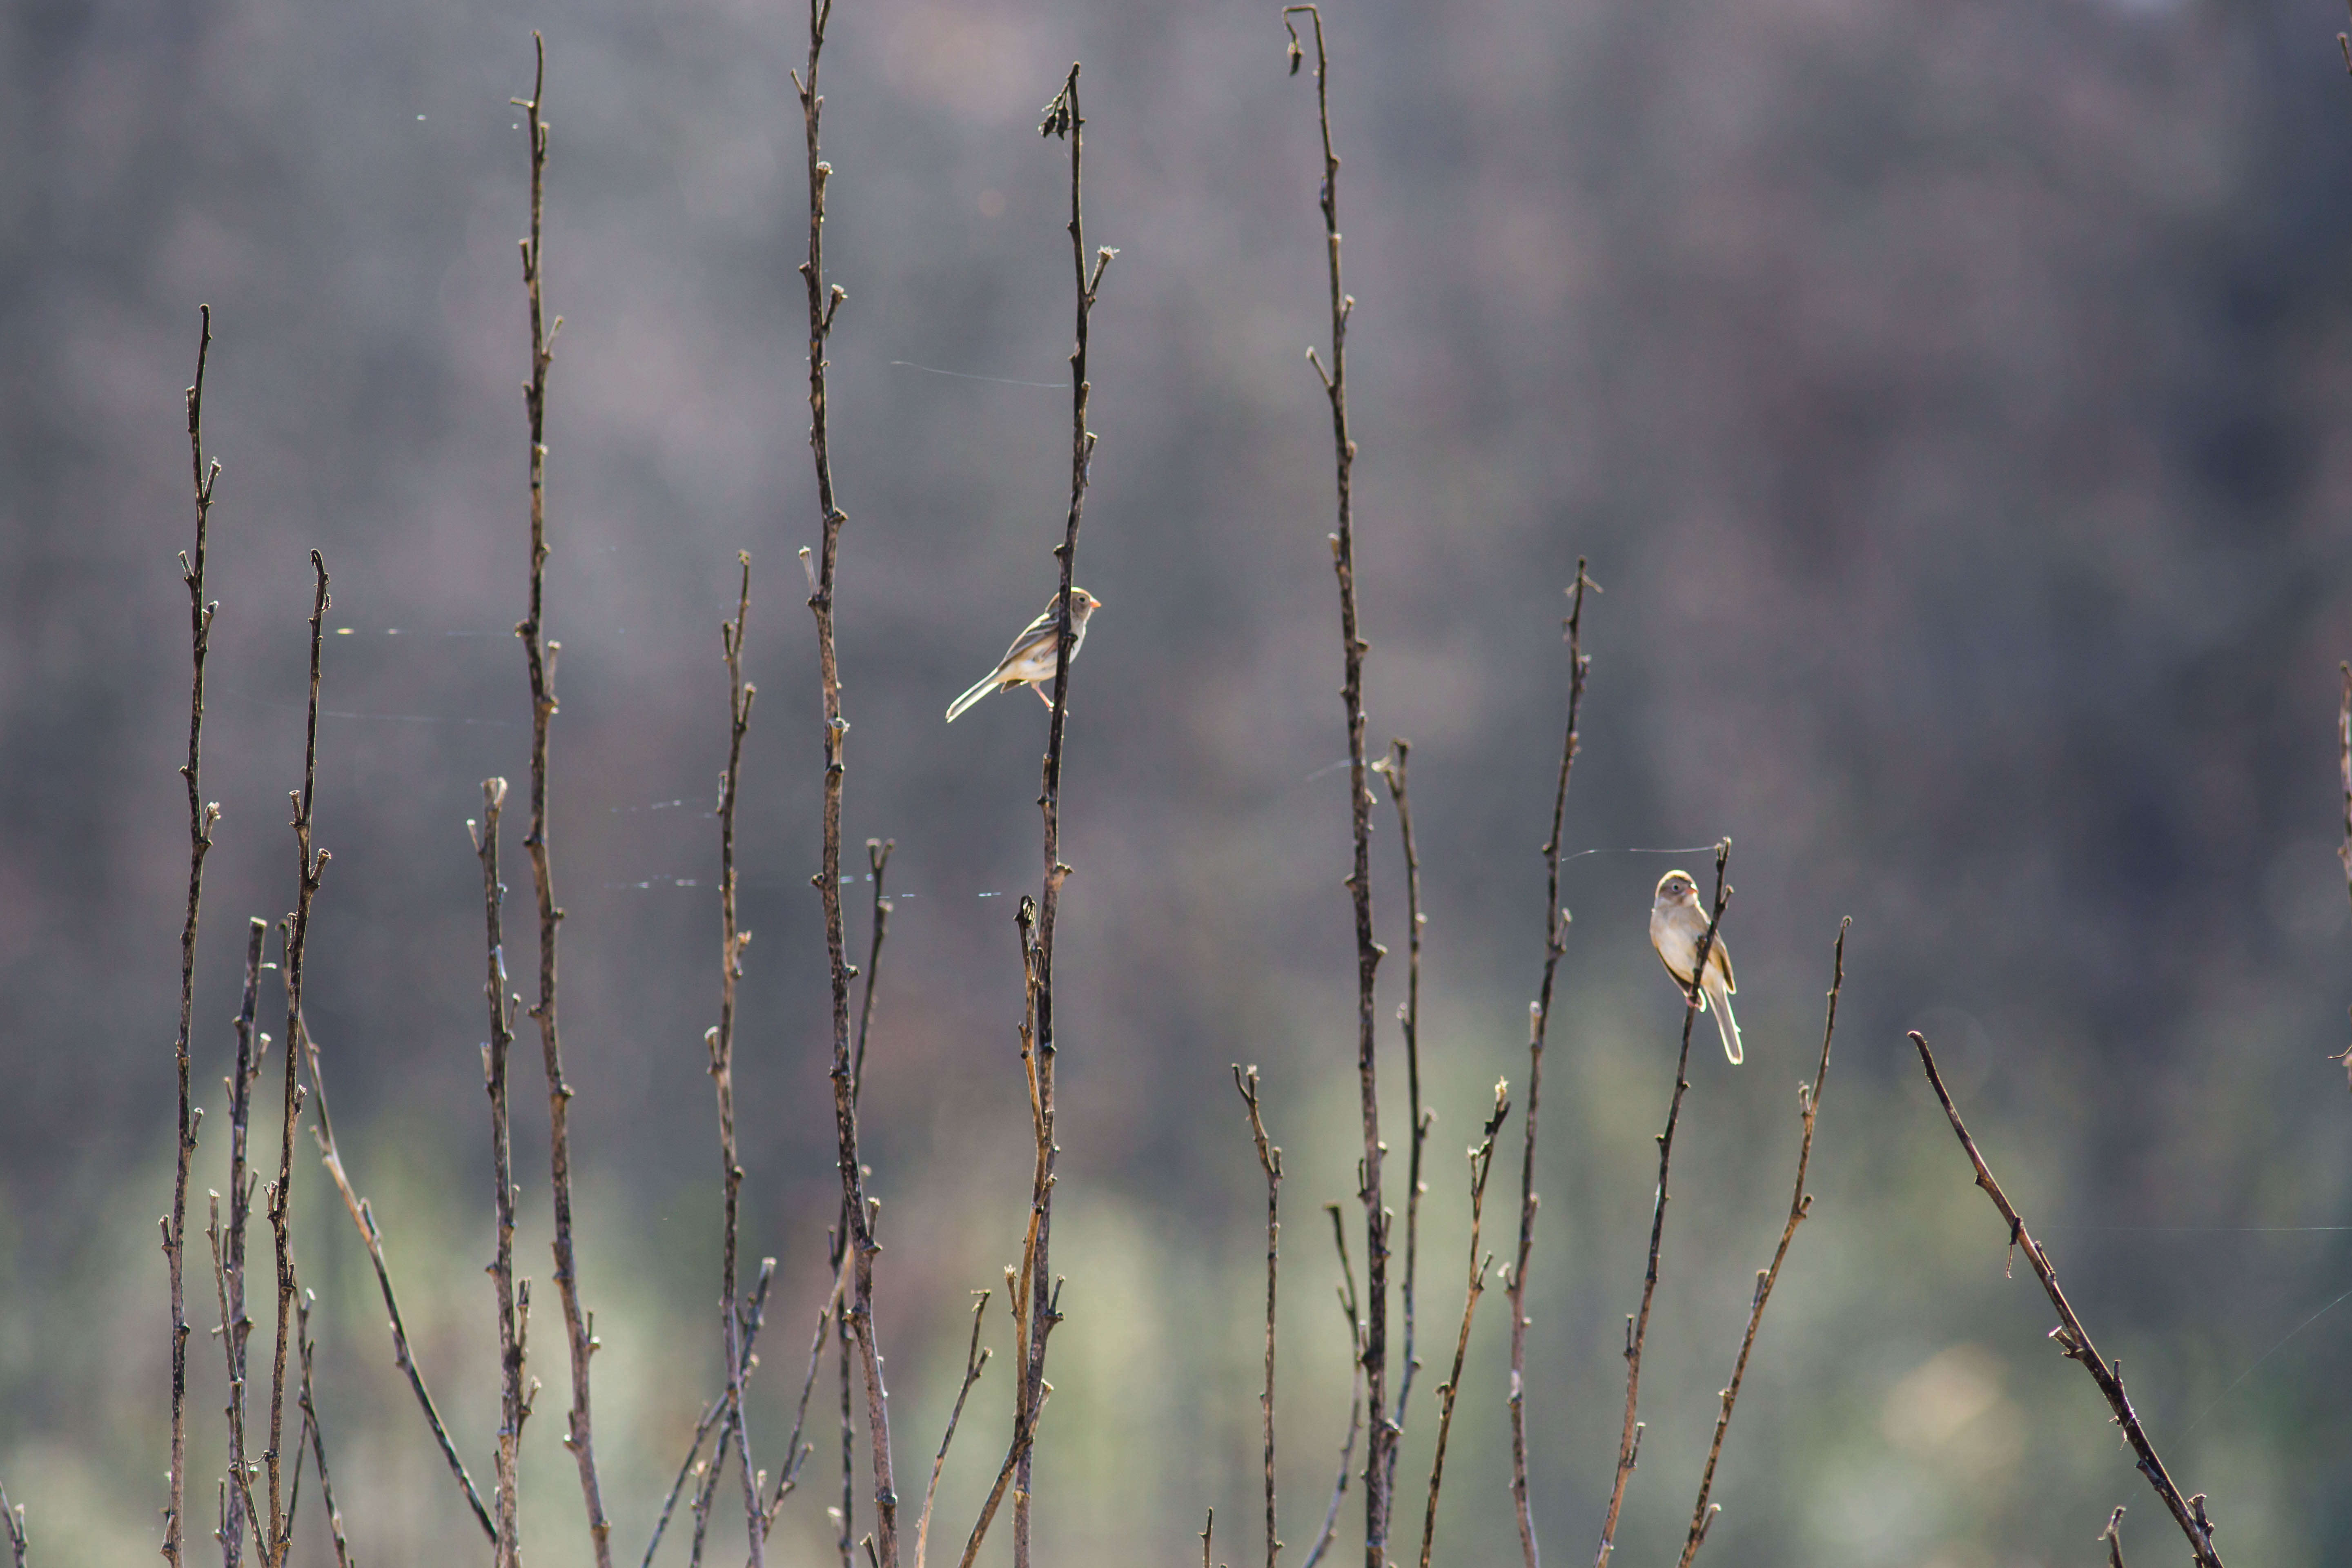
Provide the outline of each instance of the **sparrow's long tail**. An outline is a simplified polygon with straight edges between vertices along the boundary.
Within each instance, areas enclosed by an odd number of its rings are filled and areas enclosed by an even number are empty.
[[[946,720],[950,722],[998,688],[1002,680],[1002,672],[993,672],[988,677],[984,678],[957,698],[946,710]]]
[[[1703,985],[1703,991],[1715,1014],[1722,1043],[1728,1061],[1733,1065],[1739,1065],[1743,1059],[1741,1038],[1729,996],[1718,977],[1710,974]]]

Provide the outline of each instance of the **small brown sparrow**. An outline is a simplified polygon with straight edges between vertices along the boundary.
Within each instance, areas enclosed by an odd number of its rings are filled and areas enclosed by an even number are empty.
[[[1054,700],[1045,689],[1054,679],[1060,639],[1060,594],[1056,590],[1044,611],[1018,635],[993,671],[960,695],[945,712],[950,722],[992,692],[1028,684],[1050,709]],[[1074,661],[1083,645],[1088,619],[1102,603],[1086,591],[1074,585],[1070,592],[1071,618],[1075,631],[1068,656]]]
[[[1709,914],[1700,900],[1696,881],[1685,871],[1669,870],[1657,883],[1649,928],[1653,944],[1665,968],[1688,994],[1699,943],[1706,930]],[[1719,933],[1708,950],[1706,971],[1700,982],[1700,1010],[1713,1009],[1723,1046],[1730,1064],[1739,1065],[1743,1058],[1741,1040],[1729,996],[1738,989],[1727,952]]]

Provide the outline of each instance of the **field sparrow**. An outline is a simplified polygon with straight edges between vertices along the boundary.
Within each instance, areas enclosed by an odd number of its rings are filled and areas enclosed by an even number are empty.
[[[1060,595],[1058,591],[1049,599],[1046,608],[1020,633],[994,669],[957,698],[945,713],[950,722],[992,692],[1028,684],[1050,709],[1053,701],[1044,688],[1054,679],[1060,637]],[[1076,630],[1068,655],[1073,661],[1083,646],[1088,619],[1102,603],[1075,584],[1070,591],[1071,618]]]
[[[1700,942],[1706,931],[1709,918],[1692,877],[1680,869],[1668,871],[1658,882],[1650,920],[1650,938],[1666,970],[1687,992]],[[1700,983],[1700,1010],[1712,1006],[1728,1062],[1738,1066],[1744,1059],[1740,1037],[1729,997],[1738,989],[1727,952],[1719,933],[1709,948],[1706,973]]]

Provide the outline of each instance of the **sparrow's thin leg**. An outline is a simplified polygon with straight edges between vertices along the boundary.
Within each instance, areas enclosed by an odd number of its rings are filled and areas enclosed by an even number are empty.
[[[1054,704],[1053,699],[1047,695],[1041,684],[1032,684],[1029,689],[1037,695],[1041,702],[1050,710]]]

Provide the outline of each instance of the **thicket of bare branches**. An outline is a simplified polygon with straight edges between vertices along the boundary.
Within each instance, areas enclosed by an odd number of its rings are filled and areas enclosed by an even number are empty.
[[[720,1163],[720,1386],[709,1402],[653,1530],[647,1568],[689,1484],[694,1488],[691,1562],[705,1552],[714,1499],[732,1462],[754,1567],[814,1445],[803,1440],[806,1414],[829,1341],[838,1355],[844,1567],[899,1568],[901,1524],[882,1356],[875,1321],[879,1200],[868,1189],[858,1111],[890,908],[883,893],[891,840],[867,839],[872,889],[867,962],[852,963],[841,867],[847,736],[836,642],[836,587],[845,514],[832,470],[827,344],[846,291],[827,276],[820,66],[831,0],[812,0],[804,66],[793,76],[803,120],[807,195],[804,279],[810,440],[819,543],[803,552],[822,702],[821,900],[830,1000],[830,1089],[840,1187],[827,1290],[774,1476],[756,1466],[747,1398],[777,1260],[763,1258],[747,1295],[740,1259],[745,1178],[736,1136],[738,984],[748,933],[738,927],[737,815],[755,684],[746,676],[752,579],[744,552],[732,618],[722,623],[728,718],[719,793],[719,1021],[705,1035]],[[388,1320],[395,1363],[501,1568],[523,1560],[518,1480],[537,1383],[528,1374],[530,1280],[518,1276],[509,1064],[519,1005],[509,988],[499,850],[505,779],[486,780],[480,817],[468,823],[480,868],[494,1253],[489,1264],[499,1375],[493,1485],[486,1501],[408,1340],[387,1247],[368,1200],[358,1194],[327,1108],[320,1051],[302,1012],[312,914],[329,858],[315,844],[323,625],[331,603],[325,560],[314,551],[301,786],[292,792],[294,906],[278,923],[285,1009],[278,1163],[274,1181],[249,1169],[254,1091],[270,1037],[257,1029],[268,921],[249,921],[232,1065],[226,1215],[211,1194],[207,1235],[229,1398],[224,1409],[227,1468],[216,1484],[224,1568],[250,1548],[267,1568],[289,1560],[307,1460],[339,1564],[351,1562],[314,1382],[309,1302],[293,1256],[293,1143],[306,1109],[322,1163],[367,1249]],[[1311,1568],[1339,1542],[1343,1494],[1362,1486],[1366,1568],[1386,1568],[1399,1461],[1418,1365],[1415,1356],[1423,1151],[1437,1112],[1423,1101],[1421,869],[1403,738],[1376,763],[1368,756],[1370,643],[1360,614],[1348,331],[1355,301],[1343,290],[1329,47],[1317,5],[1288,5],[1281,12],[1294,75],[1312,58],[1321,160],[1317,205],[1328,281],[1329,347],[1307,352],[1328,399],[1337,526],[1329,541],[1340,605],[1341,716],[1347,732],[1364,1271],[1360,1293],[1339,1206],[1329,1205],[1351,1366],[1350,1414],[1323,1524],[1302,1557]],[[520,243],[530,341],[525,387],[530,529],[523,640],[531,724],[527,852],[532,868],[539,971],[537,1024],[548,1090],[553,1262],[569,1360],[569,1405],[563,1442],[573,1456],[597,1568],[611,1568],[611,1521],[593,1447],[590,1368],[598,1343],[580,1287],[566,1077],[559,1031],[549,739],[561,643],[548,636],[545,416],[557,318],[544,313],[542,248],[550,130],[545,42],[534,34],[528,237]],[[1599,592],[1580,558],[1568,590],[1565,727],[1543,851],[1546,877],[1543,967],[1530,1008],[1516,1247],[1503,1273],[1511,1320],[1507,1387],[1464,1388],[1477,1308],[1496,1259],[1482,1249],[1484,1206],[1497,1142],[1511,1106],[1506,1084],[1467,1152],[1468,1256],[1447,1376],[1439,1384],[1418,1563],[1431,1568],[1456,1411],[1508,1425],[1511,1506],[1526,1568],[1538,1554],[1528,1479],[1528,1293],[1538,1199],[1538,1101],[1547,1045],[1575,1017],[1557,988],[1570,915],[1560,900],[1563,837],[1590,661],[1582,649],[1588,592]],[[1054,667],[1039,799],[1043,872],[1036,895],[1020,900],[1024,1014],[1018,1026],[1034,1148],[1018,1264],[1006,1269],[1014,1347],[1012,1434],[960,1559],[972,1568],[1009,1491],[1013,1568],[1029,1568],[1042,1491],[1035,1483],[1048,1353],[1063,1309],[1052,1254],[1058,1150],[1057,1025],[1070,999],[1057,994],[1054,953],[1070,866],[1061,859],[1066,721],[1076,637],[1062,634]],[[208,308],[186,400],[197,525],[194,551],[181,557],[192,626],[188,743],[189,858],[175,1051],[179,1116],[172,1208],[164,1218],[172,1352],[169,1472],[163,1555],[184,1568],[188,1325],[184,1290],[187,1192],[201,1113],[191,1095],[193,1002],[205,859],[220,815],[201,798],[207,638],[217,605],[205,597],[215,463],[207,463],[200,416],[213,327]],[[2060,1321],[2052,1337],[2090,1376],[2200,1568],[2222,1568],[2203,1494],[2182,1495],[2143,1429],[2115,1366],[2097,1352],[2046,1256],[1993,1177],[1918,1033],[1910,1036],[1930,1085],[1986,1194],[2023,1251]],[[1715,850],[1715,885],[1691,979],[1663,1131],[1638,1310],[1626,1315],[1625,1401],[1595,1568],[1608,1568],[1646,1425],[1639,1415],[1643,1354],[1664,1275],[1664,1233],[1694,1025],[1704,1002],[1698,976],[1720,942],[1730,842]],[[1402,845],[1405,994],[1397,1010],[1407,1079],[1408,1137],[1402,1270],[1393,1275],[1377,1026],[1381,958],[1371,884],[1372,774],[1387,781]],[[1076,555],[1096,435],[1088,428],[1090,318],[1115,251],[1087,245],[1083,183],[1085,129],[1075,63],[1043,118],[1070,159],[1068,235],[1074,262],[1069,500],[1060,540],[1056,624],[1072,627]],[[1818,1068],[1799,1089],[1800,1140],[1788,1215],[1763,1270],[1719,1401],[1680,1567],[1690,1568],[1720,1510],[1712,1495],[1735,1408],[1797,1230],[1813,1208],[1807,1186],[1843,980],[1844,926],[1834,950]],[[1255,1068],[1233,1069],[1265,1187],[1263,1386],[1260,1397],[1265,1568],[1280,1568],[1276,1376],[1282,1183],[1265,1087]],[[249,1453],[246,1229],[257,1191],[272,1232],[275,1290],[266,1447]],[[990,1292],[979,1290],[952,1406],[925,1486],[912,1552],[925,1568],[938,1493],[963,1412],[993,1352],[982,1342]],[[2352,889],[2352,666],[2347,667],[2340,720],[2347,889]],[[857,1537],[853,1384],[863,1389],[871,1530]],[[23,1513],[0,1491],[0,1518],[18,1568],[29,1555]],[[2117,1507],[2100,1539],[2122,1563]],[[1201,1536],[1204,1566],[1213,1557],[1213,1510]],[[1391,1285],[1400,1306],[1393,1361],[1390,1341]]]

